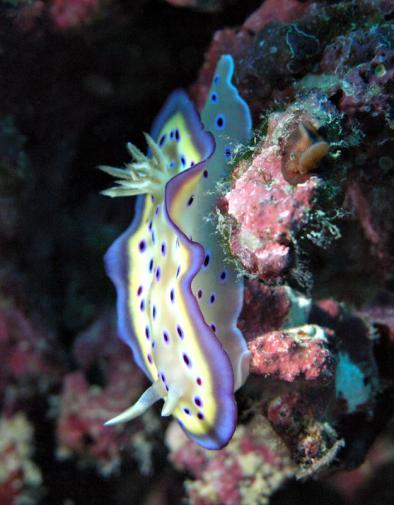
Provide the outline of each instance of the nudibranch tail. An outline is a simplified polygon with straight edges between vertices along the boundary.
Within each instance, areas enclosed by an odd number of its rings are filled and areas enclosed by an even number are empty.
[[[117,294],[118,328],[120,337],[131,346],[136,361],[153,383],[136,404],[112,420],[110,424],[130,419],[138,415],[160,397],[164,400],[162,415],[173,415],[190,437],[205,448],[218,449],[227,444],[235,430],[236,416],[234,389],[243,384],[248,372],[248,354],[246,344],[236,325],[242,302],[243,284],[225,258],[215,234],[215,226],[207,217],[215,210],[217,197],[215,191],[217,182],[228,174],[228,159],[237,144],[249,140],[251,125],[249,109],[232,84],[233,64],[231,57],[225,55],[219,62],[210,97],[215,94],[219,101],[209,99],[202,115],[203,123],[184,91],[176,91],[168,100],[153,125],[151,136],[145,136],[149,148],[147,157],[133,145],[128,146],[134,161],[122,169],[101,168],[118,179],[117,185],[106,192],[109,196],[147,194],[138,198],[134,222],[111,247],[105,257],[106,269],[116,288]]]

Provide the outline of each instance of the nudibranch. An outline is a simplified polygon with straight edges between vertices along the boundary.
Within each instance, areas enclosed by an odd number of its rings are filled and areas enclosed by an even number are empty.
[[[150,135],[145,135],[149,150],[146,156],[132,144],[127,146],[134,160],[123,169],[99,167],[117,178],[117,186],[102,192],[109,196],[138,195],[134,220],[130,226],[112,245],[105,256],[106,269],[117,290],[118,335],[132,348],[135,361],[153,383],[132,407],[105,424],[109,425],[129,420],[139,415],[159,399],[164,399],[162,416],[173,415],[190,438],[207,449],[218,449],[226,445],[231,438],[236,424],[236,406],[233,392],[245,382],[249,369],[249,354],[243,337],[236,325],[242,304],[243,282],[226,258],[215,233],[215,225],[208,217],[215,209],[217,202],[216,184],[229,173],[228,163],[237,145],[247,143],[251,135],[251,118],[249,108],[232,83],[234,65],[231,56],[225,55],[219,61],[206,104],[200,116],[184,91],[175,91],[169,98],[154,122]]]

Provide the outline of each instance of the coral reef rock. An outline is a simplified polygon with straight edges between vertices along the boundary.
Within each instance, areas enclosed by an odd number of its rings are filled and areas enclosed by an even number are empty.
[[[11,505],[27,503],[34,503],[40,496],[39,489],[42,482],[42,476],[39,469],[32,459],[33,453],[33,428],[23,413],[17,413],[11,417],[2,417],[0,420],[0,501],[2,505]]]
[[[248,505],[254,503],[268,504],[270,496],[288,479],[295,475],[295,467],[290,458],[287,449],[275,433],[266,419],[257,415],[254,420],[247,425],[238,427],[232,440],[225,449],[218,451],[208,451],[195,445],[184,436],[177,424],[172,423],[168,429],[166,438],[170,451],[170,459],[178,470],[189,472],[195,480],[186,480],[186,490],[189,501],[194,505]]]

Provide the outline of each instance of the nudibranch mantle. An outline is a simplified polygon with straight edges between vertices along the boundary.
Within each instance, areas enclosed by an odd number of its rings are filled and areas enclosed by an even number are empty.
[[[233,392],[244,383],[248,374],[249,354],[243,337],[236,324],[242,305],[243,283],[226,259],[215,233],[215,226],[207,217],[214,211],[217,204],[216,183],[228,174],[228,162],[235,147],[250,140],[251,122],[249,109],[231,82],[234,68],[232,57],[225,55],[219,61],[208,98],[200,118],[184,91],[175,91],[169,98],[154,122],[151,136],[146,135],[149,151],[147,157],[133,145],[127,145],[134,159],[124,170],[107,167],[100,168],[118,178],[118,185],[103,193],[112,196],[138,195],[134,220],[130,226],[111,246],[105,257],[106,270],[117,290],[118,335],[132,348],[135,361],[152,381],[152,385],[133,406],[106,424],[113,424],[134,418],[159,399],[164,399],[162,415],[173,415],[189,437],[205,448],[220,449],[231,439],[236,423],[236,406]]]

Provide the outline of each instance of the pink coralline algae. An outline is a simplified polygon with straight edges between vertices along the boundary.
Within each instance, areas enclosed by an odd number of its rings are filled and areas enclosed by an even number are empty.
[[[221,9],[225,4],[229,2],[229,0],[165,0],[170,4],[176,7],[187,7],[202,11],[216,11]]]
[[[22,2],[15,17],[16,23],[20,30],[27,32],[31,30],[38,29],[43,18],[50,21],[51,27],[59,31],[77,30],[85,27],[97,18],[105,5],[109,3],[104,0],[50,0],[46,2],[39,0],[34,0],[30,2]]]
[[[127,439],[124,434],[117,434],[104,427],[104,422],[113,415],[113,411],[117,405],[124,405],[122,396],[113,396],[114,391],[100,391],[99,387],[90,386],[81,372],[76,372],[67,376],[64,381],[60,407],[60,415],[57,428],[58,448],[58,457],[65,458],[74,455],[80,456],[86,461],[94,463],[101,466],[101,471],[108,473],[120,465],[119,446],[125,443]]]
[[[80,371],[65,374],[59,406],[59,417],[57,425],[58,457],[65,458],[75,455],[87,463],[98,466],[103,473],[110,473],[119,467],[121,460],[120,448],[126,445],[137,455],[139,448],[144,442],[142,435],[143,430],[136,430],[134,424],[132,436],[127,430],[103,426],[105,422],[124,409],[140,395],[144,385],[143,376],[130,363],[129,351],[117,338],[112,318],[106,317],[97,322],[75,341],[74,351],[81,368]],[[98,358],[101,362],[101,372],[105,381],[104,385],[89,384],[86,374],[92,366],[96,365]],[[150,420],[151,427],[155,428],[155,420],[152,413]],[[145,440],[146,447],[149,442]]]
[[[76,28],[91,21],[98,12],[100,8],[100,2],[97,0],[52,0],[49,9],[49,13],[56,28],[63,30],[67,30],[72,28]]]
[[[186,481],[186,491],[191,505],[248,505],[254,503],[267,504],[272,493],[276,490],[288,479],[294,475],[295,467],[291,460],[287,449],[275,433],[266,419],[258,415],[252,422],[245,426],[238,427],[232,440],[225,449],[213,452],[205,450],[188,441],[174,422],[167,431],[167,444],[170,449],[170,459],[178,470],[190,472],[195,480]]]
[[[327,347],[328,335],[319,327],[312,325],[307,325],[290,330],[274,331],[260,336],[249,342],[248,346],[252,356],[249,372],[266,376],[275,376],[279,379],[290,382],[301,376],[308,380],[323,379],[324,375],[328,382],[332,377],[335,360]]]
[[[17,413],[11,417],[1,417],[0,422],[0,501],[1,505],[14,505],[18,503],[34,503],[39,496],[39,489],[42,483],[42,476],[38,466],[34,463],[32,446],[33,436],[33,428],[23,413]]]
[[[245,30],[250,30],[254,32],[260,31],[266,24],[274,22],[284,22],[288,23],[295,19],[300,18],[304,13],[309,5],[313,1],[309,0],[301,2],[298,0],[266,0],[245,22],[243,26]]]
[[[294,187],[290,185],[284,174],[286,167],[286,156],[296,156],[296,146],[289,146],[289,125],[302,124],[302,120],[290,111],[290,113],[272,117],[268,127],[269,134],[256,150],[252,161],[241,161],[235,172],[236,179],[232,189],[226,196],[229,216],[233,217],[238,225],[231,240],[232,252],[237,256],[248,271],[259,276],[263,281],[282,276],[290,267],[293,259],[290,244],[293,232],[300,228],[307,213],[311,208],[319,180],[310,176],[305,182]]]
[[[18,405],[25,402],[39,391],[43,393],[48,390],[59,381],[63,369],[54,340],[44,330],[35,328],[32,323],[21,310],[11,307],[0,307],[0,353],[1,357],[0,378],[0,397],[3,401],[3,412],[9,409],[13,410]]]

